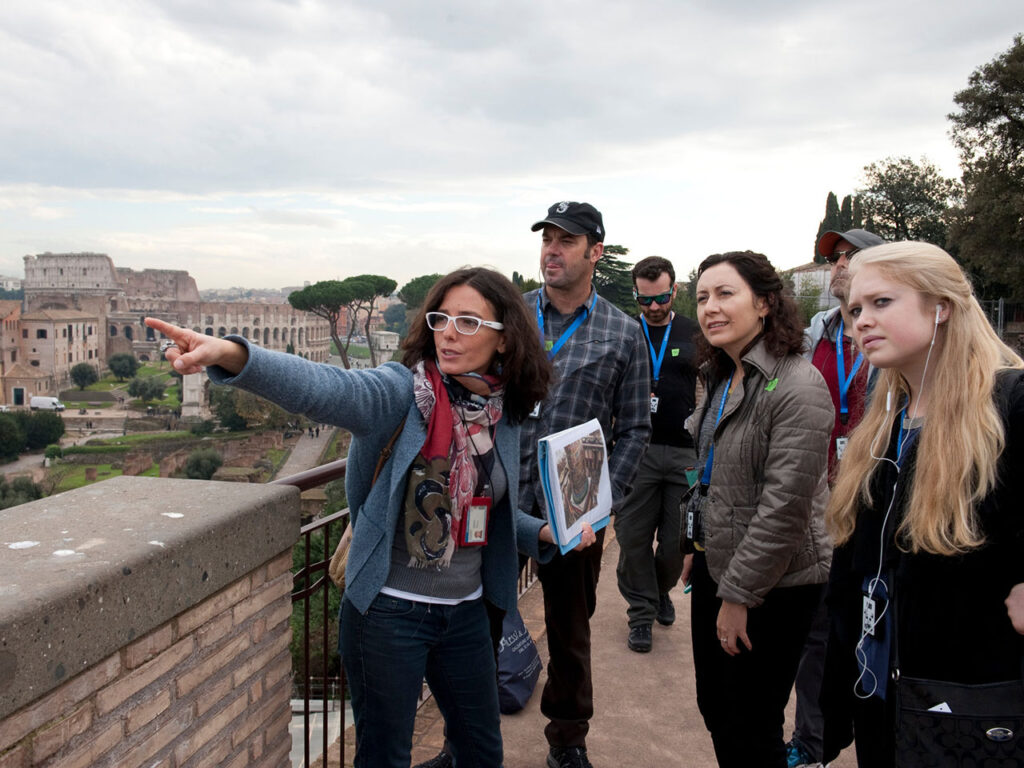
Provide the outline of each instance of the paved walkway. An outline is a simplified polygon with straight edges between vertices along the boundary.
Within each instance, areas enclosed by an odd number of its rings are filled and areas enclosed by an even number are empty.
[[[674,768],[700,768],[716,766],[712,745],[697,708],[689,628],[689,598],[679,585],[671,594],[677,609],[677,622],[670,627],[654,626],[654,649],[649,654],[637,654],[626,648],[626,604],[617,589],[615,570],[619,549],[609,528],[598,589],[598,605],[592,623],[592,656],[594,676],[595,712],[588,738],[588,751],[595,768],[627,766],[664,766]],[[543,768],[548,747],[543,736],[544,720],[538,704],[546,675],[543,671],[535,694],[523,712],[501,718],[506,768]],[[443,741],[443,722],[433,699],[424,704],[417,717],[413,754],[414,764],[437,754]],[[532,635],[537,639],[542,658],[547,661],[541,589],[538,583],[520,599],[520,611]],[[847,750],[831,768],[855,768],[856,763],[851,750]],[[346,734],[346,766],[350,766],[354,752],[354,732],[350,726]],[[330,750],[328,766],[338,766],[338,745]],[[787,713],[787,735],[793,720],[793,701]]]
[[[336,427],[321,427],[318,437],[309,437],[308,431],[303,431],[299,439],[292,448],[288,458],[276,474],[276,478],[284,478],[320,465],[320,456],[329,442]]]

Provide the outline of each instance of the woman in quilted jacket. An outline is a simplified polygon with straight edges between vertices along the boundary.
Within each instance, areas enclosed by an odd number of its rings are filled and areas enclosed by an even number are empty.
[[[818,370],[801,355],[803,336],[797,308],[783,293],[783,282],[765,256],[747,251],[710,256],[699,266],[696,296],[699,322],[705,339],[699,350],[705,395],[688,424],[698,446],[700,481],[689,498],[685,514],[686,539],[694,551],[686,559],[683,578],[692,580],[692,633],[698,705],[711,734],[719,766],[785,768],[787,760],[783,736],[784,712],[813,612],[820,601],[832,555],[822,521],[828,493],[826,466],[835,410],[825,382]]]

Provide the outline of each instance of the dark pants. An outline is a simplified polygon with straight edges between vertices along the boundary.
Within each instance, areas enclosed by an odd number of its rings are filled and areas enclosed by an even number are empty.
[[[496,768],[502,765],[502,746],[493,647],[483,598],[450,606],[414,602],[378,594],[365,615],[361,615],[347,599],[342,602],[340,647],[351,696],[356,730],[356,752],[354,764],[357,768],[409,768],[417,701],[425,678],[450,729],[451,750],[459,767]]]
[[[738,656],[729,656],[722,648],[715,626],[722,601],[716,596],[717,586],[708,572],[704,553],[699,552],[694,556],[691,625],[698,706],[711,735],[718,763],[723,768],[785,768],[787,763],[783,736],[784,712],[793,684],[800,655],[814,612],[821,599],[824,584],[771,589],[761,606],[748,610],[747,633],[754,651],[742,650]]]
[[[590,620],[596,607],[596,588],[600,572],[604,533],[603,529],[597,532],[597,542],[581,551],[572,551],[563,556],[556,555],[549,563],[540,565],[538,571],[544,597],[546,630],[549,653],[546,682],[541,699],[541,712],[549,721],[544,733],[551,746],[584,746],[593,710],[593,697],[590,650]]]
[[[660,595],[669,592],[679,580],[683,565],[683,556],[680,550],[681,521],[680,502],[688,487],[684,470],[695,465],[698,458],[691,448],[652,444],[648,448],[637,472],[632,490],[614,519],[616,538],[620,548],[617,570],[618,589],[628,604],[627,614],[630,627],[654,623],[658,609]],[[657,548],[652,548],[656,538]]]
[[[829,618],[824,598],[816,610],[800,660],[795,681],[796,707],[795,726],[792,737],[799,741],[815,762],[821,762],[823,754],[823,741],[824,719],[820,701],[822,690],[827,643],[829,634]]]

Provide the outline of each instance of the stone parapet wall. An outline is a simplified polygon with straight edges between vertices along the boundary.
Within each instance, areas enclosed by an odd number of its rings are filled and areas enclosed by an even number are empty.
[[[291,488],[137,478],[119,478],[0,512],[0,540],[7,550],[0,564],[0,768],[80,768],[106,766],[177,768],[262,766],[284,768],[289,765],[290,734],[291,547],[298,533],[298,492]]]

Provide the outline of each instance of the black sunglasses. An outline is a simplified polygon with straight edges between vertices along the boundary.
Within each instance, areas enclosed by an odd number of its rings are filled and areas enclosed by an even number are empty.
[[[634,297],[641,306],[650,306],[653,302],[662,305],[669,303],[672,298],[672,291],[650,296],[638,294],[634,289]]]
[[[848,261],[861,249],[858,248],[842,251],[833,251],[832,253],[825,256],[827,263],[834,264],[841,258],[845,256]]]

